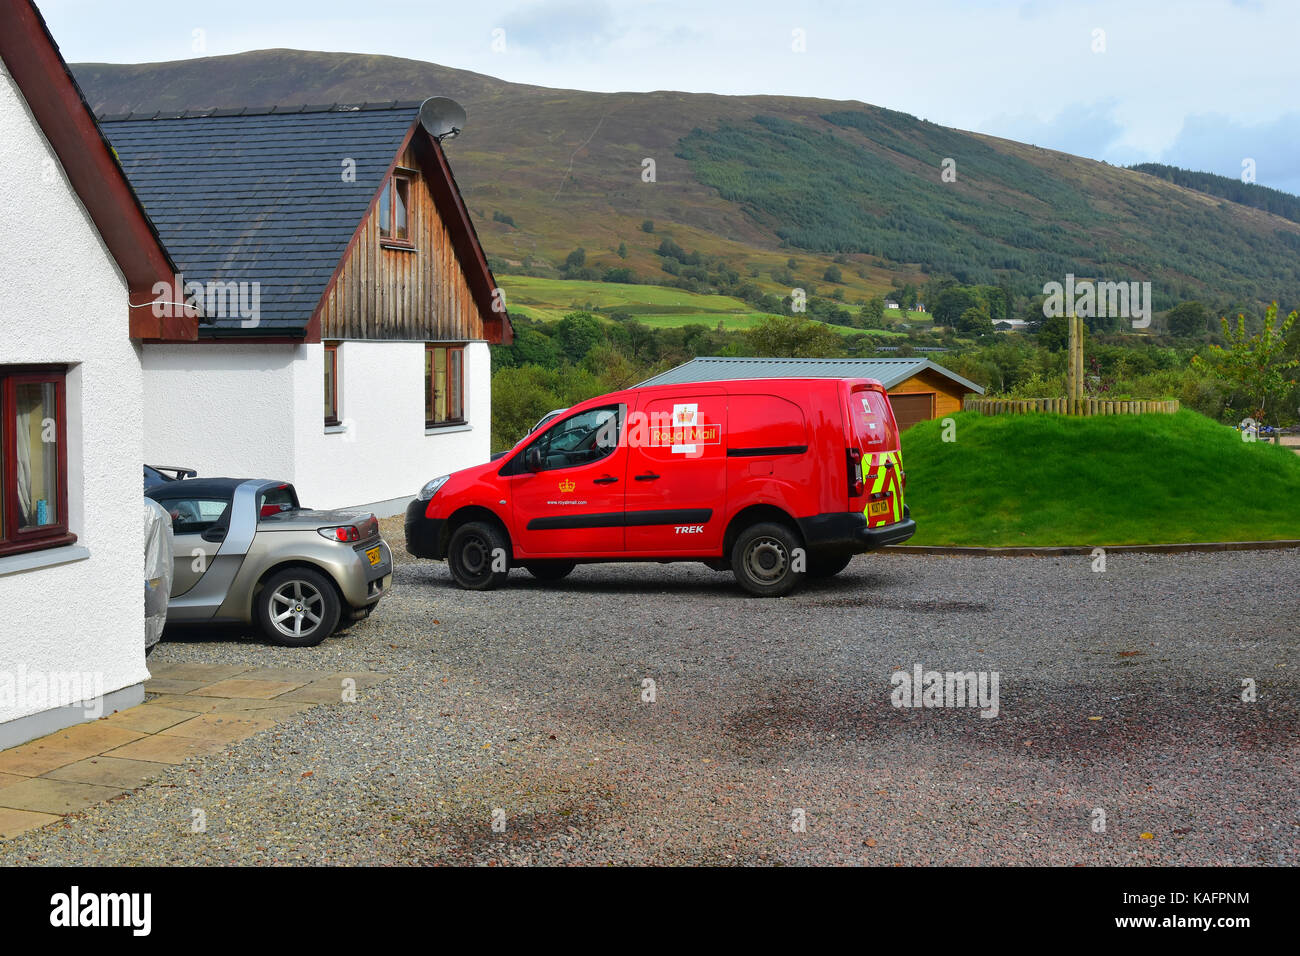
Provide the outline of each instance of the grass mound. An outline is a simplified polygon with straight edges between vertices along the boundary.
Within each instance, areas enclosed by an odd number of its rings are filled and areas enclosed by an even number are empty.
[[[1036,414],[987,417],[972,412],[953,415],[956,441],[944,442],[942,420],[923,422],[903,434],[903,461],[908,476],[907,500],[919,529],[909,544],[993,547],[1067,545],[1095,546],[1300,538],[1300,455],[1268,443],[1244,443],[1235,431],[1188,410],[1172,415],[1138,415],[1083,418]]]

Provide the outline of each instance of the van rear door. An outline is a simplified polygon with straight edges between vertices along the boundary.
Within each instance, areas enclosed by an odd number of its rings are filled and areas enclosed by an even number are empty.
[[[849,397],[849,410],[853,433],[860,456],[865,501],[863,508],[869,528],[889,524],[903,519],[904,501],[899,433],[887,395],[883,390],[871,385],[858,385],[853,388]]]
[[[626,548],[629,553],[658,554],[713,552],[721,547],[726,492],[725,439],[727,396],[718,394],[667,396],[642,395],[627,431],[628,455],[626,502]]]

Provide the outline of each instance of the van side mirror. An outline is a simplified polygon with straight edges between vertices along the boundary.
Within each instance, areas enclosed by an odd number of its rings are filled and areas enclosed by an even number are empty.
[[[524,457],[524,464],[526,469],[530,472],[540,472],[543,468],[543,463],[540,450],[534,445],[526,450]]]

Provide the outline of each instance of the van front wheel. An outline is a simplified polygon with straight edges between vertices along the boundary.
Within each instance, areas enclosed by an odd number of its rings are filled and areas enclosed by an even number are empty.
[[[550,560],[538,562],[525,563],[525,567],[532,576],[540,581],[549,582],[561,580],[573,571],[577,562],[560,560]]]
[[[763,597],[779,597],[788,594],[798,586],[804,575],[801,545],[794,533],[786,526],[774,523],[761,523],[749,527],[738,536],[731,553],[731,567],[739,585],[752,595]]]
[[[491,590],[503,584],[508,576],[510,561],[509,545],[503,533],[494,525],[484,522],[471,522],[461,526],[452,534],[449,544],[447,561],[450,572],[457,585],[467,590]]]

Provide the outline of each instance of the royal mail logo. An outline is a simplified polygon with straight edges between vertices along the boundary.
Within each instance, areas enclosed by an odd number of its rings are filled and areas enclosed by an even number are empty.
[[[649,445],[659,447],[670,447],[673,453],[698,454],[700,445],[720,444],[720,425],[705,422],[699,412],[697,403],[680,403],[673,406],[671,424],[667,426],[656,424],[650,428]]]
[[[568,479],[559,481],[559,489],[561,492],[568,493],[574,491],[576,487],[576,483]]]

